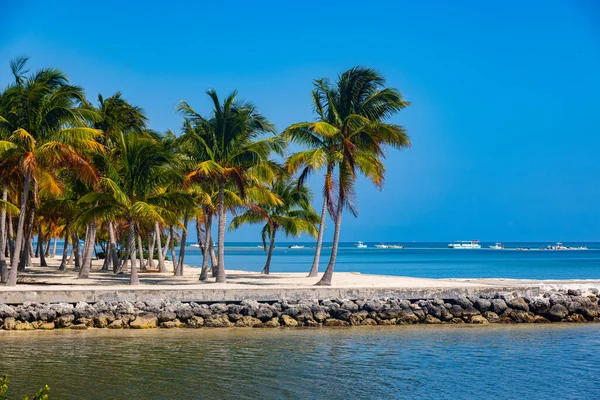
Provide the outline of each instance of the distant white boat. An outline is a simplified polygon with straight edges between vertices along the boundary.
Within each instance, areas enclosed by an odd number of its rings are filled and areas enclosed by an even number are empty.
[[[387,246],[391,249],[403,249],[406,247],[402,245],[389,245]]]
[[[354,245],[358,248],[365,248],[369,247],[362,242],[362,241],[360,241],[356,244]]]
[[[388,249],[389,247],[389,246],[383,243],[381,244],[375,245],[376,248],[384,249]]]
[[[482,245],[478,244],[479,240],[472,240],[470,241],[459,241],[455,243],[452,243],[448,244],[449,249],[450,248],[459,249],[480,249]]]
[[[564,246],[561,242],[558,242],[554,245],[548,245],[547,248],[540,248],[540,250],[587,250],[589,249],[585,246],[573,247],[568,247]]]
[[[495,245],[491,246],[489,246],[490,249],[494,249],[498,250],[500,249],[504,249],[504,245],[502,243],[496,242]]]
[[[191,244],[190,247],[200,248],[200,245],[195,243],[196,244]]]
[[[305,246],[297,245],[291,245],[287,247],[290,249],[303,249],[304,247]]]

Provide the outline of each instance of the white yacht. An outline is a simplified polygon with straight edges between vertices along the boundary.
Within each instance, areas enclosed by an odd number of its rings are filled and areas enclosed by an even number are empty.
[[[290,249],[303,249],[304,247],[305,246],[297,245],[291,245],[287,247]]]
[[[369,247],[362,242],[362,241],[360,241],[356,244],[354,245],[358,248],[365,248]]]
[[[384,249],[388,249],[389,247],[389,246],[383,243],[381,244],[375,245],[376,248]]]
[[[403,249],[406,247],[402,245],[392,244],[394,245],[389,245],[387,246],[391,249]]]
[[[502,243],[496,242],[495,245],[491,246],[488,247],[491,249],[499,250],[504,249],[504,245]]]
[[[190,247],[200,248],[200,245],[196,243],[192,244],[191,243]]]
[[[473,240],[469,241],[456,241],[458,242],[448,244],[449,249],[450,248],[459,249],[481,249],[481,245],[479,244],[479,240]]]

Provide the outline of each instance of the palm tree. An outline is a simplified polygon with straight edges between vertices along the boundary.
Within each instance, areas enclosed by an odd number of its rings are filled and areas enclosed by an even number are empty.
[[[270,189],[281,201],[278,205],[264,204],[250,204],[245,212],[233,218],[230,225],[230,230],[234,230],[245,224],[264,224],[262,231],[262,237],[263,247],[267,253],[267,259],[261,274],[269,274],[271,261],[277,232],[281,230],[287,236],[297,237],[304,233],[314,236],[318,235],[316,225],[319,221],[319,217],[313,209],[310,203],[312,195],[310,189],[288,178],[280,178],[272,182]],[[267,251],[267,239],[269,239],[269,246]]]
[[[198,145],[198,152],[201,153],[200,161],[188,175],[187,180],[197,182],[216,181],[218,188],[218,265],[216,271],[216,282],[226,283],[224,252],[224,239],[226,220],[225,192],[227,187],[236,187],[241,197],[245,198],[246,190],[251,180],[249,174],[252,169],[258,170],[259,166],[268,162],[271,151],[282,153],[284,144],[280,137],[271,137],[258,140],[259,136],[266,133],[275,133],[275,128],[263,115],[259,114],[253,103],[236,101],[237,92],[233,92],[221,104],[216,92],[211,89],[206,92],[213,102],[213,110],[209,118],[204,118],[182,100],[177,110],[183,114],[190,125]],[[262,168],[261,173],[266,177],[269,173],[269,168]]]
[[[354,183],[359,172],[381,189],[384,181],[385,169],[383,162],[387,145],[393,148],[402,148],[410,146],[410,141],[403,127],[385,121],[409,104],[396,89],[385,87],[385,80],[376,70],[369,68],[355,67],[340,75],[334,85],[325,79],[315,81],[315,88],[312,96],[315,110],[319,120],[315,123],[305,123],[293,125],[289,130],[291,135],[318,145],[318,141],[310,137],[307,133],[314,133],[315,138],[324,137],[327,144],[327,162],[320,165],[338,165],[338,190],[335,208],[333,212],[335,224],[332,252],[326,271],[317,285],[331,285],[332,276],[337,255],[343,210],[345,206],[356,216]],[[329,193],[327,180],[325,192]],[[300,133],[306,135],[301,138]]]
[[[170,165],[173,160],[171,152],[167,152],[159,140],[131,135],[121,135],[119,142],[113,151],[111,157],[114,173],[110,176],[101,178],[94,190],[81,198],[79,202],[93,205],[79,216],[80,223],[87,223],[94,220],[113,220],[118,217],[125,219],[127,226],[127,234],[128,251],[131,261],[131,272],[130,281],[132,285],[139,284],[137,272],[135,249],[136,225],[157,221],[161,224],[167,222],[178,225],[177,215],[172,211],[173,207],[189,207],[192,201],[185,193],[164,191],[164,188],[181,177],[176,175]]]
[[[86,104],[83,89],[69,84],[67,77],[61,72],[55,69],[45,68],[27,77],[25,66],[28,58],[22,58],[11,62],[11,69],[16,82],[8,87],[1,98],[4,103],[0,108],[6,115],[0,115],[0,130],[12,132],[7,139],[0,142],[1,169],[12,167],[19,170],[22,176],[22,194],[15,243],[16,250],[11,260],[11,269],[7,285],[11,286],[16,285],[20,254],[25,235],[25,221],[33,219],[37,197],[37,182],[44,177],[51,179],[58,170],[67,167],[75,168],[82,178],[90,182],[97,180],[97,172],[80,153],[87,151],[103,151],[102,147],[95,139],[99,135],[99,131],[88,126],[88,122],[94,119],[95,114]],[[33,184],[33,200],[29,215],[26,214],[32,182]],[[27,236],[29,239],[31,230],[30,225]]]

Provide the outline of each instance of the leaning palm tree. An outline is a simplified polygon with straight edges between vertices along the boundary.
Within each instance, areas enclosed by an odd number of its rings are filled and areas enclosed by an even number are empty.
[[[51,175],[61,168],[71,167],[77,170],[83,178],[91,182],[97,179],[97,172],[82,155],[82,151],[103,151],[102,147],[96,140],[100,131],[89,127],[88,123],[97,115],[87,106],[83,90],[79,87],[70,85],[66,76],[58,70],[46,68],[28,76],[25,67],[28,58],[22,58],[11,62],[11,69],[16,82],[6,89],[2,97],[3,104],[0,108],[6,115],[0,115],[0,130],[12,132],[6,140],[0,141],[0,168],[13,167],[18,169],[22,176],[22,194],[15,243],[16,250],[11,260],[11,269],[7,285],[16,285],[20,254],[25,235],[25,222],[33,220],[37,195],[37,184],[44,175]],[[32,186],[34,200],[28,216],[26,212]],[[30,237],[31,225],[28,231]]]
[[[216,282],[226,283],[224,251],[226,216],[225,192],[227,187],[235,186],[241,197],[245,198],[246,189],[251,181],[249,171],[267,162],[271,151],[283,152],[284,143],[279,136],[259,139],[262,134],[275,132],[275,128],[263,115],[259,114],[253,103],[236,101],[237,92],[233,92],[221,103],[216,92],[211,89],[206,92],[213,102],[213,110],[208,118],[203,117],[183,100],[177,110],[184,115],[198,145],[199,161],[187,177],[188,181],[204,182],[215,181],[218,186],[218,265],[216,271]],[[265,176],[269,174],[269,168],[265,168],[261,171]]]
[[[385,167],[383,163],[386,147],[401,148],[410,146],[410,141],[403,127],[385,121],[409,104],[396,89],[386,88],[384,78],[374,69],[359,67],[354,67],[339,76],[336,83],[332,84],[325,79],[316,80],[313,95],[313,102],[318,118],[318,123],[307,123],[290,127],[297,132],[301,130],[311,132],[327,138],[329,152],[327,160],[336,164],[338,168],[338,186],[336,204],[333,214],[335,224],[332,251],[326,271],[317,285],[331,285],[332,278],[338,249],[343,209],[347,208],[356,216],[354,183],[359,173],[365,176],[381,189],[384,181]]]
[[[270,189],[282,202],[276,205],[266,204],[249,204],[245,212],[233,218],[230,225],[230,230],[234,230],[245,224],[264,224],[262,235],[263,248],[267,251],[267,260],[261,274],[269,274],[272,256],[275,245],[277,231],[282,231],[287,236],[299,237],[303,232],[315,237],[317,233],[316,225],[319,221],[319,217],[315,212],[310,203],[312,195],[310,189],[303,185],[299,185],[297,181],[284,178],[279,178],[272,183]],[[270,242],[267,250],[267,238]]]

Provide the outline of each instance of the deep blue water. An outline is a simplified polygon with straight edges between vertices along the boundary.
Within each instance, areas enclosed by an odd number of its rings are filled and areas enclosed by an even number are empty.
[[[494,243],[482,243],[482,249],[472,250],[448,249],[446,243],[400,243],[407,247],[403,249],[378,249],[373,246],[377,243],[366,243],[369,247],[365,249],[358,249],[351,243],[343,243],[339,249],[336,267],[337,271],[355,272],[433,278],[509,278],[532,279],[600,279],[600,243],[565,243],[566,246],[586,246],[590,249],[586,251],[543,251],[538,249],[552,243],[505,243],[506,250],[494,250],[487,248]],[[309,248],[315,243],[306,243],[304,249],[290,249],[286,247],[290,244],[283,242],[274,251],[271,272],[307,272],[312,264],[314,249]],[[261,271],[267,256],[257,243],[227,243],[226,248],[226,268],[257,271]],[[198,248],[188,247],[186,251],[186,264],[200,266],[202,262],[201,252]],[[319,270],[324,271],[329,259],[330,249],[324,247]],[[531,251],[517,251],[516,247],[529,247]]]

